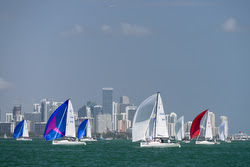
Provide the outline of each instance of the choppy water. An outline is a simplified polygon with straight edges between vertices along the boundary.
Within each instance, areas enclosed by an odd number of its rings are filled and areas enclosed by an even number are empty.
[[[17,141],[13,139],[0,139],[0,166],[134,166],[138,167],[143,166],[201,166],[214,166],[218,167],[225,166],[250,166],[250,141],[235,142],[229,143],[222,143],[219,145],[207,146],[203,145],[183,144],[181,148],[140,148],[138,143],[133,143],[127,140],[114,140],[106,141],[88,142],[87,145],[73,146],[64,146],[52,145],[51,142],[47,142],[42,139],[35,139],[31,142],[26,141]]]

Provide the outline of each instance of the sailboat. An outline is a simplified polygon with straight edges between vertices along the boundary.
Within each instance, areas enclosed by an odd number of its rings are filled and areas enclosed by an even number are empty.
[[[219,129],[219,139],[222,141],[229,143],[231,143],[231,140],[227,140],[227,135],[225,133],[225,127],[226,123],[227,122],[223,121],[220,126]]]
[[[196,116],[192,123],[190,131],[190,139],[192,139],[196,137],[197,137],[197,139],[195,143],[196,144],[209,144],[207,145],[214,144],[220,144],[214,140],[213,139],[212,131],[211,120],[210,115],[208,110],[206,110],[202,112],[197,116]],[[198,141],[198,140],[200,133],[200,122],[203,117],[206,113],[206,119],[205,136],[205,140],[201,141]]]
[[[5,132],[4,137],[5,139],[8,138]]]
[[[78,129],[77,136],[78,139],[80,139],[80,141],[97,141],[97,140],[92,138],[91,131],[91,126],[90,121],[89,119],[85,119],[80,125]],[[85,137],[87,138],[84,138]]]
[[[16,140],[28,141],[32,141],[31,137],[30,139],[29,136],[27,124],[27,121],[26,120],[22,120],[22,121],[18,123],[14,130],[13,138],[16,138]]]
[[[180,143],[170,143],[169,139],[167,144],[163,142],[163,138],[169,138],[166,122],[164,110],[161,97],[159,92],[158,92],[145,100],[141,103],[136,112],[133,120],[132,133],[132,142],[141,141],[140,143],[140,147],[180,147]]]
[[[176,134],[175,138],[176,137],[175,139],[179,141],[182,141],[186,143],[190,143],[190,141],[188,140],[184,140],[184,116],[180,117],[176,122],[175,129]]]
[[[56,109],[50,117],[46,125],[45,131],[44,133],[44,137],[46,141],[51,141],[52,139],[52,144],[55,145],[77,145],[82,144],[86,145],[86,143],[84,142],[80,142],[76,139],[75,124],[73,107],[71,101],[68,99],[61,105]],[[66,138],[63,140],[56,140],[56,139],[64,137]]]

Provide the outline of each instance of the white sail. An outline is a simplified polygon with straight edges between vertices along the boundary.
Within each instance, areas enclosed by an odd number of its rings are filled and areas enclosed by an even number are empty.
[[[28,129],[27,122],[28,121],[24,120],[23,131],[23,135],[21,136],[25,137],[29,137]]]
[[[136,112],[133,120],[132,131],[132,140],[133,142],[141,140],[145,140],[147,132],[150,134],[149,130],[151,129],[149,125],[151,119],[151,123],[152,121],[152,114],[155,108],[156,102],[157,94],[154,94],[142,102],[138,108]]]
[[[221,141],[225,141],[225,121],[220,125],[219,130],[219,138]]]
[[[175,127],[176,135],[176,140],[182,141],[180,140],[184,139],[184,116],[183,116],[181,117],[177,120]]]
[[[88,138],[92,138],[91,131],[91,126],[90,119],[88,119],[87,124],[87,132],[86,137]]]
[[[67,118],[66,123],[66,129],[65,136],[68,137],[76,137],[75,128],[74,112],[72,104],[70,100],[68,102],[67,116],[66,120]]]
[[[156,130],[155,137],[169,137],[166,123],[166,119],[164,110],[162,100],[159,92],[158,95],[158,100],[157,105],[158,103],[157,109],[156,124],[156,128],[155,128]]]
[[[212,139],[213,137],[212,133],[211,118],[208,110],[207,115],[206,127],[205,132],[205,139]]]

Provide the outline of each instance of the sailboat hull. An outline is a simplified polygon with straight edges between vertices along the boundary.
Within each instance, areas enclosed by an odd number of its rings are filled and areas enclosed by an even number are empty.
[[[140,147],[181,147],[179,143],[167,143],[153,142],[141,142],[140,145]]]
[[[88,141],[98,141],[96,139],[90,138],[83,138],[81,139],[79,140],[81,141],[85,141],[83,142]]]
[[[21,141],[32,141],[32,139],[30,138],[16,138],[16,140]]]
[[[215,141],[196,141],[195,144],[202,145],[208,145],[221,144]]]
[[[53,140],[52,143],[52,145],[86,145],[86,143],[84,142],[80,142],[76,140],[76,141],[62,140]]]

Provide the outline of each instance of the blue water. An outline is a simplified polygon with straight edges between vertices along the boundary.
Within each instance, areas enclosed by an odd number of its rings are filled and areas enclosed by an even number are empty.
[[[182,148],[140,148],[138,143],[133,143],[127,140],[114,140],[106,141],[88,142],[87,145],[73,146],[64,146],[52,145],[51,142],[40,139],[35,139],[31,142],[27,141],[17,141],[13,139],[0,139],[0,166],[133,166],[137,167],[150,166],[199,166],[212,166],[216,167],[227,166],[250,166],[250,141],[246,141],[227,143],[222,143],[219,145],[205,146],[207,145],[182,144]]]

